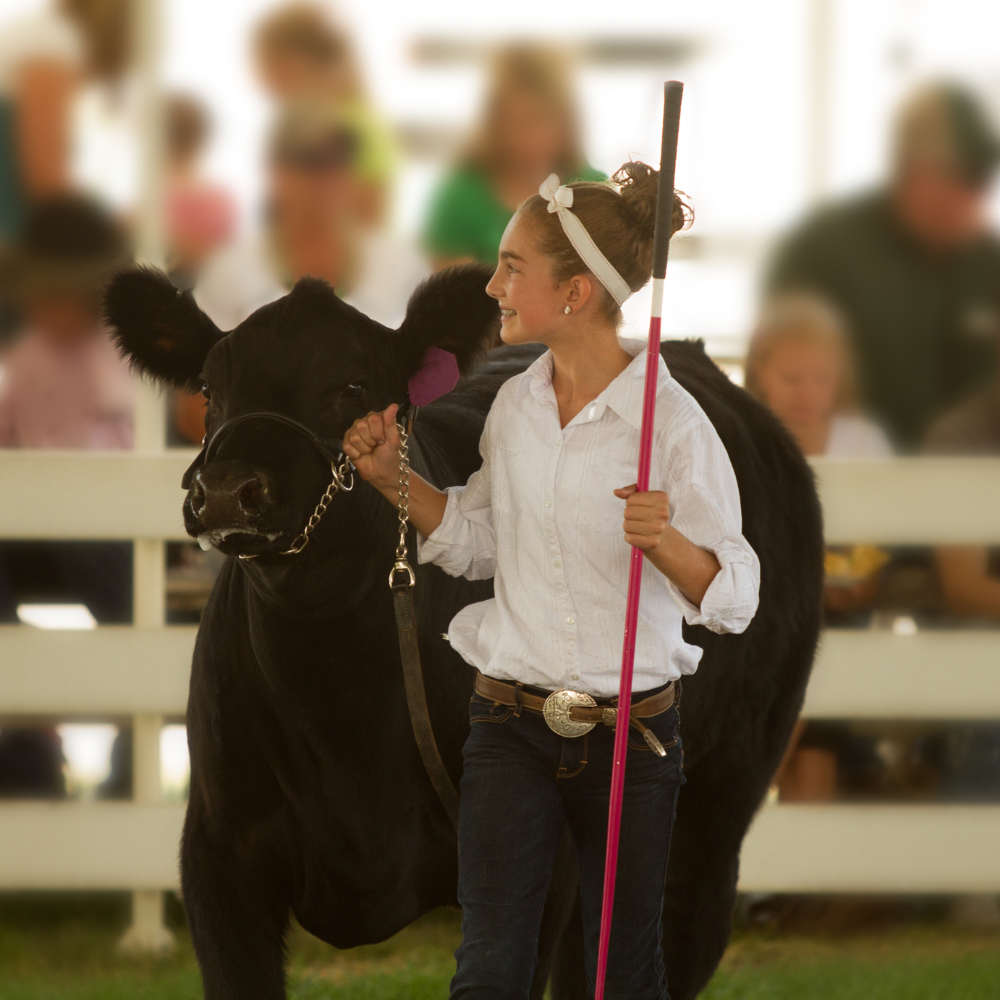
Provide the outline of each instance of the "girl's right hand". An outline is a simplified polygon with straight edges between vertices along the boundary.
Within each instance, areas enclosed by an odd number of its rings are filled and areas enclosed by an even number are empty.
[[[392,489],[398,485],[399,469],[399,450],[400,442],[396,417],[399,404],[393,404],[381,412],[371,412],[356,421],[345,434],[343,441],[343,451],[352,461],[359,476],[380,490]]]

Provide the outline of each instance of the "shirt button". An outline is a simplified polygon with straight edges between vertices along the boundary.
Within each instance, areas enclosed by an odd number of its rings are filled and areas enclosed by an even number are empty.
[[[560,560],[555,560],[553,563],[554,568],[558,569],[562,569],[562,564]]]
[[[549,509],[552,505],[552,501],[551,499],[547,499],[544,502],[544,506]]]
[[[566,618],[566,623],[569,625],[573,625],[575,622],[575,618],[571,616]]]
[[[580,678],[578,674],[573,674],[572,677],[573,680],[579,680]]]
[[[563,438],[561,437],[559,438],[558,438],[556,442],[557,446],[561,446],[563,442]]]

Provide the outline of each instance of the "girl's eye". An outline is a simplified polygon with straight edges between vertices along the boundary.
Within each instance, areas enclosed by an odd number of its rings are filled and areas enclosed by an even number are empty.
[[[508,268],[508,272],[509,274],[516,273],[516,269],[513,265],[508,263],[507,268]]]

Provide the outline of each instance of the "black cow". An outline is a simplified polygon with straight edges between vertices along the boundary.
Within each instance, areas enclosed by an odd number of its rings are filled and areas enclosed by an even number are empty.
[[[437,274],[415,293],[400,331],[390,331],[339,300],[327,284],[308,279],[225,335],[158,272],[132,268],[110,285],[105,310],[120,347],[139,372],[181,388],[206,385],[209,434],[237,416],[263,411],[293,418],[319,435],[321,447],[290,424],[260,417],[239,421],[192,474],[184,509],[187,530],[230,555],[205,610],[195,651],[187,713],[193,777],[181,855],[184,899],[208,997],[270,1000],[284,996],[283,940],[290,913],[316,935],[341,948],[385,939],[433,907],[455,903],[457,841],[420,761],[408,716],[387,578],[396,541],[396,513],[365,482],[337,494],[301,554],[286,555],[331,479],[325,457],[356,417],[405,398],[407,381],[432,343],[455,353],[466,376],[452,393],[419,412],[412,437],[412,467],[439,486],[463,483],[479,464],[478,437],[498,386],[537,355],[530,349],[485,351],[496,343],[499,310],[483,291],[490,271],[471,266]],[[741,840],[782,754],[802,700],[817,636],[822,565],[820,515],[809,469],[788,437],[766,411],[728,381],[696,345],[676,343],[663,348],[670,370],[704,407],[730,453],[741,490],[745,535],[762,558],[761,610],[744,636],[718,636],[697,628],[689,636],[705,648],[704,662],[682,696],[688,782],[682,793],[669,874],[664,933],[672,997],[688,1000],[708,981],[727,941]],[[447,768],[458,783],[473,673],[441,637],[456,610],[490,594],[490,584],[452,579],[432,565],[417,568],[417,610],[431,718]],[[545,915],[534,994],[540,995],[554,960],[556,997],[583,1000],[580,930],[573,928],[574,875],[570,848],[558,866]]]

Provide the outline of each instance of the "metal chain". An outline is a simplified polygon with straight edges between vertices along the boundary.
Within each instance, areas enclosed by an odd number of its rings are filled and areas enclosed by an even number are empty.
[[[349,492],[354,486],[353,469],[349,460],[345,458],[340,467],[332,466],[333,477],[325,492],[316,506],[301,534],[297,536],[288,550],[281,551],[281,555],[299,554],[307,545],[313,532],[320,522],[335,494],[340,491]],[[346,480],[350,477],[349,486]]]
[[[397,572],[406,573],[409,587],[414,586],[415,578],[413,570],[408,560],[407,538],[409,521],[409,476],[410,470],[408,445],[411,423],[406,427],[398,425],[400,443],[399,450],[398,504],[399,538],[395,554],[395,562],[389,576],[389,587],[395,586],[395,579]]]

